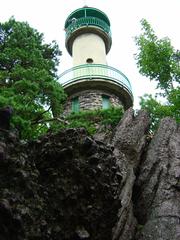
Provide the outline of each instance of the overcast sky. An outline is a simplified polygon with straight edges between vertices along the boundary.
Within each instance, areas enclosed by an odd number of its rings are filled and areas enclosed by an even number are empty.
[[[116,68],[120,70],[128,77],[131,82],[135,100],[135,108],[138,108],[139,97],[146,93],[154,93],[154,84],[144,77],[139,74],[134,57],[134,55],[137,51],[133,38],[140,33],[141,28],[140,21],[143,18],[147,19],[159,37],[164,37],[168,36],[171,40],[173,45],[176,49],[180,49],[180,0],[0,0],[0,8],[1,12],[0,17],[0,22],[6,21],[13,15],[17,21],[27,21],[31,26],[44,34],[46,43],[56,39],[63,53],[59,69],[60,73],[72,67],[72,60],[66,51],[64,44],[65,39],[64,34],[64,22],[69,14],[76,9],[84,6],[85,4],[91,7],[99,8],[107,14],[111,22],[112,40],[112,47],[107,57],[108,65]]]

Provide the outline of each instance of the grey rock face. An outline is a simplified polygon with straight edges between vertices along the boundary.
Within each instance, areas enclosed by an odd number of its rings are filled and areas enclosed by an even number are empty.
[[[115,134],[112,140],[112,144],[114,145],[114,154],[118,160],[117,164],[119,165],[122,170],[123,176],[123,186],[120,192],[119,198],[121,201],[122,206],[118,214],[119,219],[116,225],[113,230],[113,240],[129,240],[134,238],[137,222],[134,216],[133,209],[132,195],[134,182],[135,182],[135,170],[138,165],[144,148],[146,144],[146,137],[150,121],[149,117],[147,113],[143,111],[139,112],[135,118],[133,109],[130,108],[125,114],[123,118],[118,125],[115,131]]]
[[[131,108],[125,112],[124,116],[116,128],[114,136],[112,140],[112,143],[116,149],[126,155],[129,164],[135,167],[139,164],[140,157],[144,149],[146,143],[146,139],[149,128],[150,123],[150,119],[146,111],[139,111],[138,116],[134,116],[134,112],[132,108]]]
[[[136,188],[135,212],[140,224],[144,226],[137,236],[137,240],[149,240],[153,239],[160,240],[176,240],[180,239],[180,129],[172,119],[167,118],[162,121],[158,131],[152,140],[148,148],[147,155],[141,165],[139,174],[136,181],[135,190]]]

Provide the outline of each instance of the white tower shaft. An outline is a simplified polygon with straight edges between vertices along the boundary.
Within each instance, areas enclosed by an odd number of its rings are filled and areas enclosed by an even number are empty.
[[[90,63],[97,64],[102,64],[106,65],[107,64],[106,57],[106,53],[105,44],[102,38],[96,34],[92,33],[84,33],[80,35],[74,40],[72,49],[73,63],[74,66]]]

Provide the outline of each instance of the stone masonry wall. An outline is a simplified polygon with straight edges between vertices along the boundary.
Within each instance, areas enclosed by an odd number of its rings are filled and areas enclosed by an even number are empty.
[[[111,106],[115,107],[122,106],[122,104],[120,100],[116,95],[110,94],[104,91],[96,90],[85,90],[87,91],[83,91],[77,94],[75,94],[68,98],[67,102],[66,103],[64,113],[65,115],[70,113],[72,110],[72,99],[76,97],[80,97],[79,98],[80,111],[86,110],[101,109],[102,107],[102,96],[104,95],[109,97]]]

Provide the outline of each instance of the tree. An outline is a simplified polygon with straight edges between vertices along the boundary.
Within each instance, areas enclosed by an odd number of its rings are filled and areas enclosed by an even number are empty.
[[[57,68],[59,61],[59,57],[61,53],[56,42],[54,40],[50,45],[43,42],[43,34],[41,34],[36,30],[30,27],[28,23],[16,21],[13,17],[9,21],[0,24],[0,107],[11,106],[14,110],[13,125],[16,127],[21,129],[22,138],[29,138],[37,136],[45,131],[48,127],[46,120],[49,118],[56,117],[60,114],[62,102],[65,100],[65,94],[60,84],[58,83]],[[39,123],[43,120],[45,124]]]
[[[152,119],[152,129],[156,129],[159,122],[161,118],[166,116],[170,116],[174,118],[178,121],[180,121],[180,57],[180,51],[174,49],[169,38],[158,39],[150,25],[144,18],[141,21],[143,33],[135,38],[136,45],[138,46],[138,52],[136,55],[137,64],[139,68],[140,73],[145,76],[157,82],[157,88],[159,91],[154,99],[151,95],[146,95],[141,98],[140,104],[142,108],[146,109],[150,112]],[[163,103],[159,102],[157,97],[161,96],[164,98]]]

